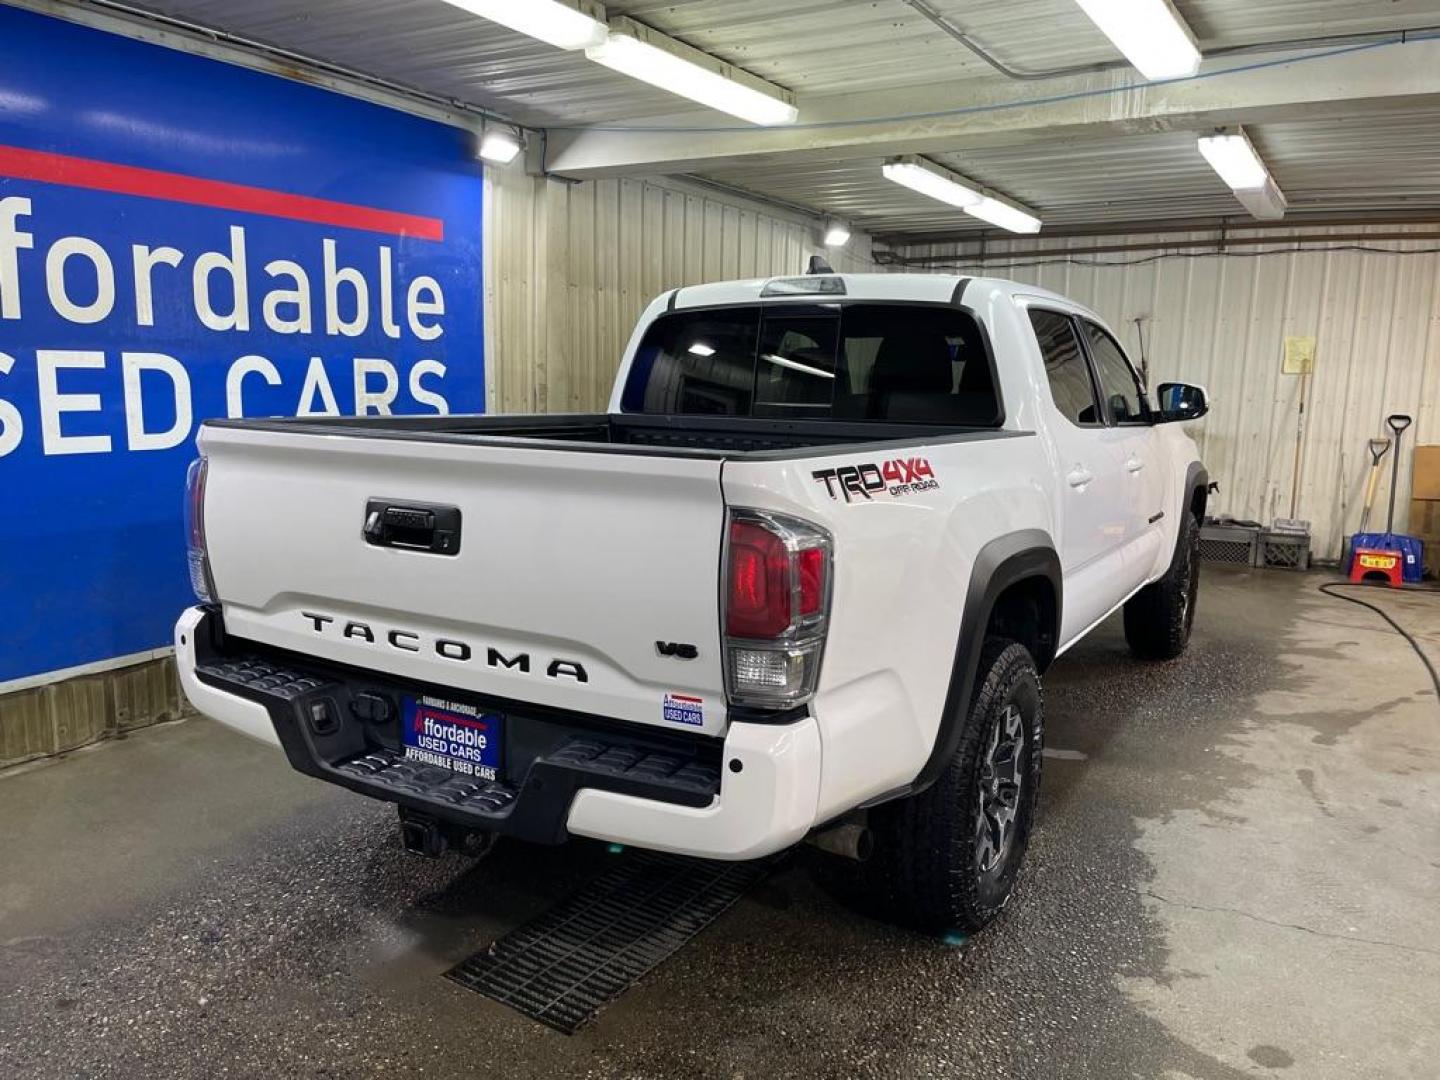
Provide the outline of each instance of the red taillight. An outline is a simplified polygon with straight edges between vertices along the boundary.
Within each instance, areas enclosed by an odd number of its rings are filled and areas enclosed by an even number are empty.
[[[725,664],[727,699],[733,704],[780,710],[807,702],[816,692],[820,661],[828,628],[832,543],[829,533],[812,523],[780,513],[744,508],[730,508],[724,583]]]
[[[187,546],[187,560],[192,588],[197,598],[203,602],[211,602],[216,598],[206,542],[204,520],[204,507],[208,462],[203,456],[192,462],[188,469],[186,483],[185,522]]]
[[[188,541],[191,547],[204,550],[205,546],[204,519],[204,501],[208,462],[204,457],[193,460],[187,472],[187,525]]]
[[[727,634],[734,637],[767,639],[782,635],[791,624],[791,605],[790,554],[781,536],[751,521],[735,520],[730,527],[728,590],[726,613]]]
[[[826,560],[824,550],[818,547],[801,550],[797,556],[797,562],[799,577],[799,616],[805,617],[822,613],[825,595],[825,572]]]

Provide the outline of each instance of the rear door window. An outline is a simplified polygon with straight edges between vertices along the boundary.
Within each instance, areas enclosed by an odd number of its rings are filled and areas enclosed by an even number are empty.
[[[1071,318],[1063,313],[1040,309],[1030,309],[1029,316],[1039,345],[1054,405],[1070,422],[1079,426],[1098,426],[1103,422],[1099,411],[1093,378]]]
[[[1148,421],[1148,414],[1138,381],[1121,348],[1107,332],[1090,320],[1081,320],[1087,338],[1099,381],[1112,422],[1118,424],[1144,423]]]
[[[987,344],[979,325],[967,311],[939,305],[849,303],[816,305],[776,304],[666,314],[652,323],[637,351],[621,401],[624,411],[657,414],[701,414],[921,423],[985,427],[999,426],[1003,416]]]

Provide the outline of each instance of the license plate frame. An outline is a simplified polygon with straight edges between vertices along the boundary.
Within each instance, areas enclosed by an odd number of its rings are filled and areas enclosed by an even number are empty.
[[[405,758],[423,764],[447,769],[459,777],[492,782],[502,780],[504,775],[504,737],[506,715],[462,702],[421,693],[407,693],[401,696],[401,749]]]

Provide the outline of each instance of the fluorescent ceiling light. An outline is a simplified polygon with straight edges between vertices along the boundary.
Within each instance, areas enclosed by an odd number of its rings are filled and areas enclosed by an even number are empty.
[[[695,342],[690,345],[687,351],[691,354],[704,358],[713,356],[716,351],[714,347],[702,342]]]
[[[1236,198],[1252,216],[1258,219],[1273,220],[1283,218],[1288,206],[1286,198],[1271,177],[1267,177],[1266,183],[1262,187],[1232,191]]]
[[[515,158],[522,148],[519,138],[513,133],[504,129],[487,129],[482,137],[479,152],[481,159],[499,164],[506,164]]]
[[[1039,233],[1042,221],[1036,216],[1014,205],[988,194],[980,202],[964,207],[966,213],[1012,232],[1021,233]]]
[[[1197,144],[1201,153],[1249,213],[1257,219],[1278,219],[1284,217],[1288,202],[1242,128],[1231,131],[1222,131],[1212,135],[1199,137]]]
[[[562,49],[576,50],[590,47],[604,41],[607,33],[603,7],[593,0],[446,0],[452,5]]]
[[[832,222],[827,225],[822,244],[827,247],[844,247],[851,238],[851,231],[844,223]]]
[[[1040,218],[1020,205],[986,191],[979,185],[958,174],[919,157],[908,156],[887,161],[881,168],[885,177],[910,189],[963,210],[968,214],[1007,230],[1019,233],[1037,233],[1041,227]]]
[[[1262,188],[1269,177],[1268,170],[1243,131],[1199,137],[1198,146],[1201,153],[1224,182],[1234,191]]]
[[[980,202],[983,197],[979,191],[961,182],[958,175],[914,156],[887,161],[882,167],[882,174],[885,178],[917,192],[956,207],[963,208]]]
[[[799,115],[789,92],[622,16],[610,21],[608,39],[585,50],[588,58],[621,73],[757,125],[770,126],[793,123]]]
[[[1192,34],[1170,0],[1075,0],[1095,24],[1146,79],[1155,80],[1189,76],[1197,71],[1201,57]]]

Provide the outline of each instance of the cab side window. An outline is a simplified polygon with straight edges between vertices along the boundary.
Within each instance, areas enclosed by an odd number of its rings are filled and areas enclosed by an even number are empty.
[[[1030,309],[1029,316],[1039,345],[1050,390],[1056,407],[1068,420],[1079,426],[1099,426],[1102,422],[1097,402],[1093,380],[1071,318],[1061,313],[1040,309]]]
[[[1097,325],[1086,320],[1081,320],[1088,341],[1102,391],[1113,423],[1120,424],[1146,423],[1148,415],[1138,381],[1121,348],[1109,334]]]

